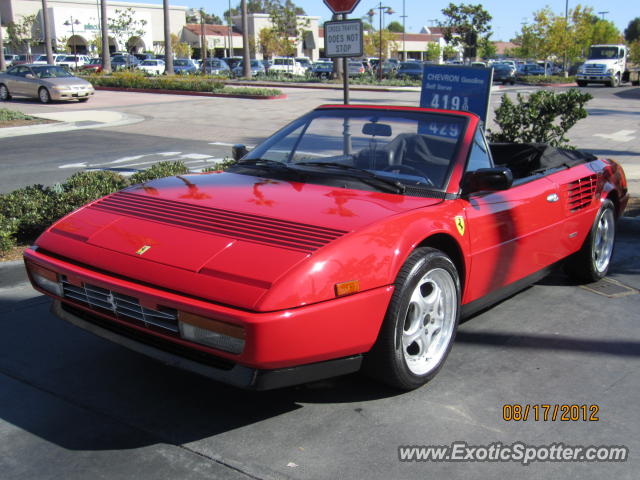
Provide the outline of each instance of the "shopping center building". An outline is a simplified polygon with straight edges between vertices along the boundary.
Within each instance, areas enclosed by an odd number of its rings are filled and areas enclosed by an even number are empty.
[[[67,50],[81,54],[96,52],[96,40],[100,34],[100,2],[95,0],[49,0],[48,4],[51,39],[55,49],[59,51]],[[142,31],[140,35],[135,32],[110,32],[109,42],[111,51],[128,51],[135,53],[146,51],[162,51],[164,43],[163,7],[161,3],[155,4],[109,1],[107,13],[110,19],[118,18],[122,12],[130,8],[134,24]],[[26,16],[37,15],[37,21],[33,34],[34,38],[40,38],[41,42],[31,42],[31,45],[25,44],[20,50],[31,48],[33,54],[44,52],[42,28],[42,0],[0,0],[0,14],[2,21],[5,46],[12,50],[8,44],[7,25],[11,22],[20,23]],[[187,7],[172,5],[170,9],[170,31],[180,36],[185,23]],[[11,53],[28,53],[24,51],[12,51]]]
[[[56,51],[68,51],[80,54],[96,54],[100,31],[100,0],[49,0],[48,5],[52,43]],[[163,53],[164,49],[163,9],[161,2],[154,4],[108,1],[108,16],[111,21],[122,16],[123,11],[131,12],[132,23],[138,28],[130,28],[126,31],[110,29],[109,42],[111,52],[119,51]],[[199,57],[204,39],[210,55],[221,57],[241,55],[243,47],[242,24],[240,16],[232,17],[232,25],[186,24],[187,13],[192,14],[192,10],[182,6],[171,5],[170,10],[170,31],[192,47],[193,57]],[[6,51],[13,53],[43,53],[44,45],[41,0],[0,0],[0,12]],[[446,44],[440,29],[424,27],[421,33],[397,33],[392,47],[384,56],[392,54],[400,58],[425,59],[429,44],[436,44],[443,49]],[[324,55],[324,33],[321,18],[313,16],[299,16],[299,24],[304,26],[305,33],[293,42],[296,49],[295,56],[303,56],[316,60]],[[20,22],[29,15],[36,15],[37,19],[31,36],[37,41],[27,42],[17,47],[9,43],[6,28],[9,22]],[[269,14],[248,14],[248,35],[254,58],[264,58],[259,44],[260,32],[272,26]]]

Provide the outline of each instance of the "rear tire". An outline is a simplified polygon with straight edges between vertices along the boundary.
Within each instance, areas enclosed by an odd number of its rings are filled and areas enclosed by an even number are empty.
[[[611,260],[615,239],[615,211],[613,203],[607,199],[602,204],[597,214],[591,229],[580,250],[568,258],[565,263],[565,272],[577,281],[585,283],[596,282],[607,275]]]
[[[41,87],[38,92],[38,96],[41,103],[45,104],[50,103],[51,100],[50,95],[48,91],[45,87]]]
[[[87,98],[80,98],[77,100],[81,103],[85,103],[89,100],[88,96]]]
[[[0,101],[7,101],[11,99],[12,98],[7,87],[3,84],[0,84]]]
[[[460,284],[457,270],[452,261],[441,251],[431,248],[423,247],[415,250],[409,257],[401,269],[395,281],[395,289],[376,343],[370,352],[365,356],[364,367],[365,373],[393,387],[405,390],[412,390],[425,384],[436,375],[444,363],[453,343],[460,315]]]
[[[586,87],[588,83],[589,82],[582,81],[578,81],[576,82],[579,87]]]

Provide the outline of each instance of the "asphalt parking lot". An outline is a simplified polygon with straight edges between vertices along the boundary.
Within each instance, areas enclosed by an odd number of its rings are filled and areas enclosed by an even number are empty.
[[[49,301],[26,284],[20,267],[0,268],[0,470],[1,479],[85,479],[89,478],[192,479],[411,479],[446,478],[571,479],[637,479],[640,414],[636,406],[640,383],[640,256],[637,249],[640,227],[637,220],[625,220],[617,240],[611,275],[598,286],[572,285],[560,271],[462,324],[451,354],[442,372],[428,385],[410,393],[398,393],[357,374],[271,392],[245,392],[163,365],[68,325],[49,313]],[[54,175],[68,175],[76,169],[62,166],[87,162],[125,166],[148,158],[117,162],[131,156],[155,155],[152,160],[171,158],[160,153],[202,155],[218,159],[235,142],[253,143],[316,104],[341,101],[340,91],[316,92],[288,89],[289,100],[279,103],[99,92],[90,108],[143,116],[145,120],[131,125],[1,140],[3,175],[0,186],[56,181]],[[525,466],[515,462],[399,462],[398,446],[447,445],[457,441],[478,445],[523,443],[538,446],[560,443],[573,446],[627,446],[631,455],[627,462],[540,462]],[[592,116],[572,132],[574,142],[622,160],[628,169],[638,168],[638,89],[593,89]],[[584,405],[597,408],[598,421],[503,420],[503,407],[511,405]],[[361,93],[354,95],[354,101],[415,104],[418,93]],[[9,105],[28,112],[82,109],[77,104],[44,106],[20,100]],[[596,293],[601,287],[614,296]]]

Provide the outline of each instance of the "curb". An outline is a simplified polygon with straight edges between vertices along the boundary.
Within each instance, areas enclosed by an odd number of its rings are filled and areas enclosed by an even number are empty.
[[[204,92],[180,90],[158,89],[126,88],[122,87],[94,86],[94,90],[116,91],[120,91],[138,93],[169,94],[177,95],[198,96],[213,97],[236,98],[262,100],[267,100],[286,99],[287,95],[285,94],[269,96],[253,95],[227,94],[218,94],[210,92]]]
[[[23,260],[14,260],[16,261],[0,262],[0,289],[14,286],[29,281]]]
[[[577,83],[573,82],[574,83],[519,83],[522,85],[530,86],[551,87],[577,87]]]

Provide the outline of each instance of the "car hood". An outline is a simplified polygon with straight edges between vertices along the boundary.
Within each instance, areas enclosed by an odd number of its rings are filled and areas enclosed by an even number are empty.
[[[42,83],[49,86],[87,86],[91,83],[81,78],[75,77],[63,77],[61,78],[47,78],[41,79]]]
[[[354,237],[403,213],[441,202],[440,200],[268,179],[245,175],[219,172],[171,177],[132,187],[99,200],[67,216],[48,229],[35,243],[38,247],[73,261],[123,277],[213,301],[251,310],[262,311],[293,307],[332,296],[333,286],[322,291],[311,281],[317,265],[326,263],[329,257],[340,266],[341,247],[350,250],[350,256],[371,257],[371,250]],[[367,240],[385,241],[384,228]],[[300,282],[304,285],[288,291],[292,285]],[[305,295],[307,287],[315,291]],[[266,299],[277,288],[277,293]]]

